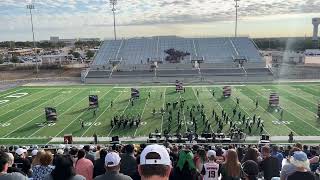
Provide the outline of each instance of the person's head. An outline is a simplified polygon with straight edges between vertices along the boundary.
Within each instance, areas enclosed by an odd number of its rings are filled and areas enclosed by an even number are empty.
[[[9,158],[8,167],[12,167],[12,166],[14,162],[14,157],[12,153],[7,153],[7,154]]]
[[[303,151],[297,151],[295,152],[294,153],[292,157],[291,156],[290,163],[292,164],[299,169],[304,170],[308,170],[310,168],[310,164],[307,156]]]
[[[131,144],[129,144],[125,146],[124,149],[125,153],[130,154],[132,154],[134,151],[134,146]]]
[[[165,147],[156,144],[154,145],[150,145],[145,148],[142,152],[140,158],[140,164],[138,167],[138,171],[140,175],[142,180],[165,179],[169,179],[170,174],[171,170],[171,163],[169,155]]]
[[[26,156],[26,154],[27,150],[22,148],[18,148],[15,152],[17,156],[21,158],[25,158]]]
[[[213,150],[209,150],[207,153],[208,160],[211,161],[215,161],[216,159],[216,152]]]
[[[252,160],[256,162],[259,160],[257,160],[258,156],[258,153],[256,149],[250,147],[246,152],[243,160],[242,161],[244,162],[248,160]]]
[[[71,156],[67,155],[57,155],[55,161],[55,168],[51,173],[51,177],[52,175],[53,180],[70,179],[71,177],[75,176],[75,171],[73,166],[73,162],[71,158]]]
[[[7,172],[7,170],[9,166],[8,162],[10,161],[8,154],[4,152],[0,151],[0,172]]]
[[[108,153],[105,157],[105,165],[106,171],[110,171],[108,172],[114,171],[119,172],[120,170],[120,163],[121,159],[118,153],[114,152],[112,152]]]
[[[105,159],[106,155],[107,155],[107,151],[104,149],[100,149],[99,153],[100,155],[100,159]]]
[[[297,143],[293,146],[296,147],[302,150],[303,149],[302,144],[298,142],[299,143]]]
[[[202,162],[206,161],[206,154],[205,150],[201,148],[200,150],[200,147],[197,151],[197,153],[199,156]]]
[[[262,156],[264,159],[270,157],[270,147],[268,146],[263,146],[261,150],[262,154]]]
[[[272,152],[278,152],[279,151],[279,147],[277,145],[273,145],[272,148]]]
[[[44,153],[40,155],[40,165],[45,166],[47,166],[51,164],[53,160],[53,156],[51,152],[49,151],[48,151],[44,152]]]
[[[228,175],[234,177],[238,177],[240,174],[240,163],[238,159],[238,156],[236,150],[232,149],[229,149],[226,154],[226,160],[225,164]]]
[[[46,151],[41,150],[39,151],[37,151],[37,153],[34,157],[32,163],[32,165],[37,165],[41,164],[40,161],[41,156],[46,153],[44,152]]]
[[[77,154],[77,156],[78,160],[82,158],[84,158],[86,153],[84,149],[80,149]]]
[[[82,148],[87,152],[91,151],[90,150],[90,146],[88,145],[86,145]]]
[[[259,174],[259,169],[258,165],[255,161],[249,160],[245,162],[244,162],[241,167],[243,174],[246,180],[257,180],[258,172]]]

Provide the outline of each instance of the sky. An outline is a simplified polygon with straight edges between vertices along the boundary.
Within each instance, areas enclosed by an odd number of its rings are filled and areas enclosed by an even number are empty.
[[[162,35],[173,35],[189,37],[233,36],[235,23],[235,4],[234,0],[118,0],[116,7],[116,14],[117,34],[119,38],[140,37],[144,36],[146,37]],[[33,0],[32,2],[35,6],[33,13],[35,36],[36,40],[45,40],[50,38],[50,36],[58,36],[61,38],[113,38],[113,17],[109,0]],[[313,26],[311,22],[313,17],[320,17],[320,0],[240,0],[239,5],[239,16],[238,33],[240,36],[259,37],[275,37],[308,36],[312,35]],[[5,41],[12,40],[19,41],[32,40],[30,17],[29,10],[25,7],[32,0],[0,0],[0,41]]]

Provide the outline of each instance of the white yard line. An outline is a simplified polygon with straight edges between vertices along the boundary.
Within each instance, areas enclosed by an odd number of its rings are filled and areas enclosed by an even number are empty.
[[[183,112],[185,126],[186,131],[185,131],[186,133],[188,129],[187,125],[188,125],[186,121],[184,107],[182,112]],[[180,100],[181,98],[181,93],[180,95]],[[179,93],[180,93],[180,92],[179,91]]]
[[[23,127],[27,124],[31,122],[41,116],[43,115],[41,114],[37,116],[25,123],[9,133],[2,137],[7,137],[14,132],[15,132],[19,129]],[[55,105],[56,106],[57,106],[67,101],[77,95],[81,93],[82,92],[78,93],[71,97],[66,99]],[[60,97],[61,95],[61,94],[56,97],[53,99]]]
[[[73,120],[65,127],[58,133],[53,137],[56,137],[60,134],[66,129],[74,122],[79,118],[86,112],[84,111],[81,113]],[[107,93],[102,96],[103,97],[107,95],[112,89],[113,89],[115,88],[111,88]]]
[[[148,97],[145,104],[144,108],[142,112],[141,116],[142,118],[145,111],[147,105],[150,98]],[[135,138],[138,128],[140,127],[138,126],[135,131],[134,136]]]
[[[294,89],[296,91],[302,91],[300,93],[306,94],[310,94],[310,97],[311,95],[314,99],[315,98],[317,97],[309,93],[305,92],[300,89],[294,88],[290,86],[289,87]],[[288,94],[295,96],[299,98],[301,98],[301,97],[293,93],[288,90],[286,90],[285,88],[280,90],[286,91]],[[315,105],[316,107],[317,105],[317,103],[311,101],[306,99],[302,99],[310,103]]]
[[[61,116],[63,115],[75,106],[79,104],[84,100],[88,98],[86,97],[84,98],[77,103],[76,103],[68,108],[68,109],[58,116],[62,117]],[[47,126],[44,126],[40,128],[39,129],[29,136],[27,137],[31,137],[37,133],[42,129]],[[70,97],[69,99],[71,99]]]
[[[6,122],[8,123],[17,118],[25,114],[26,113],[27,113],[34,110],[35,109],[39,107],[48,102],[49,101],[46,101],[42,103],[37,106],[32,108],[33,109],[30,109],[27,111],[19,115],[14,117],[15,118],[10,119],[7,121]],[[48,96],[53,94],[59,91],[56,91],[56,92],[48,94]],[[61,94],[53,98],[54,99],[60,96]]]
[[[5,96],[16,93],[19,91],[21,91],[25,88],[21,89],[20,89],[10,92],[0,95],[0,99],[1,98],[4,96]]]
[[[1,116],[5,115],[12,111],[16,110],[25,105],[27,104],[25,103],[21,105],[22,106],[16,107],[14,108],[9,111],[5,111],[7,112],[5,114],[1,114]],[[45,94],[45,95],[38,98],[28,103],[32,103],[44,97],[45,96],[47,96],[49,94]],[[5,106],[0,106],[2,108],[13,103],[17,102],[18,101],[14,101],[11,103],[3,105]],[[43,91],[38,91],[40,92],[37,92],[31,95],[31,96],[41,92]],[[26,99],[24,98],[25,99],[20,99],[22,100]],[[28,97],[30,97],[29,95]]]
[[[165,104],[166,91],[167,87],[166,87],[163,93],[163,103],[162,107],[164,110]],[[162,133],[163,126],[163,122],[164,118],[163,120],[164,116],[163,114],[161,120],[161,125],[160,132]]]
[[[106,108],[95,120],[85,131],[81,136],[81,137],[85,136],[83,135],[87,133],[87,132],[96,122],[109,108],[111,105],[110,103]],[[115,102],[123,93],[122,91],[113,101]]]
[[[124,110],[122,112],[120,116],[122,116],[128,107],[130,103],[130,101],[128,101],[128,103]],[[110,130],[110,131],[107,136],[108,137],[109,137],[113,130],[115,126]]]

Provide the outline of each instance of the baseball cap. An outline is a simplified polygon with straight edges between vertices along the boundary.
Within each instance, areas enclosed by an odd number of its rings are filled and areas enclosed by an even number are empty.
[[[119,165],[121,159],[118,153],[114,152],[111,152],[107,154],[105,158],[105,165],[108,167],[113,167]]]
[[[214,156],[215,157],[216,156],[216,152],[213,150],[209,150],[207,153],[208,158],[209,157]]]
[[[306,154],[302,151],[296,151],[295,153],[294,151],[293,158],[297,161],[307,161],[308,159]]]
[[[22,148],[18,148],[15,152],[17,153],[15,154],[21,155],[26,152],[27,152],[27,150]]]
[[[64,150],[62,149],[58,149],[56,154],[61,155],[65,154],[64,153]]]
[[[162,165],[167,165],[171,166],[171,161],[168,152],[164,146],[161,146],[157,144],[153,144],[155,145],[148,145],[142,152],[140,158],[140,164],[143,165],[153,165],[157,164]],[[159,158],[150,159],[145,157],[150,153],[155,153],[159,155]]]
[[[38,152],[39,151],[35,149],[33,150],[32,150],[31,154],[33,155],[31,156],[36,156]]]

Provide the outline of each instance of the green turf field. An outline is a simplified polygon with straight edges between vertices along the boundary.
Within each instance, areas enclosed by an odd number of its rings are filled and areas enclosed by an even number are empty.
[[[292,131],[296,135],[320,135],[320,120],[316,117],[318,101],[320,100],[320,83],[294,83],[276,85],[272,84],[254,85],[238,85],[232,86],[232,96],[229,98],[222,98],[222,85],[208,86],[186,86],[186,93],[175,93],[175,86],[152,86],[138,87],[140,91],[140,99],[135,101],[134,106],[129,102],[130,94],[130,87],[96,86],[73,86],[41,87],[20,87],[0,93],[0,138],[37,138],[60,137],[66,134],[71,134],[74,136],[84,136],[91,137],[95,133],[99,136],[112,136],[116,135],[129,137],[134,136],[146,136],[157,129],[164,132],[168,125],[168,112],[162,117],[159,112],[161,107],[164,107],[166,102],[173,102],[178,100],[181,95],[186,101],[186,105],[182,112],[183,131],[192,126],[186,106],[203,104],[207,117],[212,125],[211,131],[217,131],[217,124],[211,117],[213,108],[220,116],[222,108],[225,109],[229,116],[232,116],[232,111],[235,106],[236,97],[240,97],[240,105],[237,111],[251,117],[255,114],[261,117],[265,124],[264,133],[272,135],[287,135]],[[111,128],[110,124],[112,116],[121,115],[136,115],[140,114],[142,117],[142,122],[139,127]],[[268,100],[270,92],[278,92],[280,96],[280,105],[284,110],[283,119],[280,121],[280,113],[268,107]],[[38,125],[45,121],[44,107],[56,107],[58,114],[58,121],[44,126]],[[94,118],[92,110],[88,110],[88,95],[95,94],[99,97],[99,108]],[[198,123],[198,134],[203,131],[204,125],[200,117],[200,112],[195,112]],[[173,120],[171,126],[171,133],[175,132],[177,128],[176,115],[177,111],[173,111]],[[260,130],[253,127],[252,135],[258,135]],[[85,128],[81,129],[80,120],[85,121]],[[255,109],[255,102],[257,98],[259,102],[259,106]],[[228,131],[230,126],[224,126],[223,131]],[[152,113],[154,108],[157,112],[154,116]],[[212,96],[212,90],[215,90],[215,97]],[[113,101],[113,107],[109,106],[111,101]],[[149,99],[148,95],[149,91],[151,95]],[[199,96],[196,95],[198,90]],[[237,121],[236,117],[233,121]],[[163,94],[162,98],[159,97]]]

